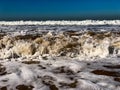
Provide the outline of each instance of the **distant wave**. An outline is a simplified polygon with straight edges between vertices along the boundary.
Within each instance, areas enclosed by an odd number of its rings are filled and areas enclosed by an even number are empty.
[[[97,20],[86,20],[82,21],[0,21],[0,25],[120,25],[120,20],[105,20],[101,21]]]

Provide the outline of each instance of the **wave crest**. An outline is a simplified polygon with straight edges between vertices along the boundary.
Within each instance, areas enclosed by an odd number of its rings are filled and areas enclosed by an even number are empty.
[[[120,25],[120,20],[105,20],[101,21],[97,20],[90,20],[76,21],[66,21],[62,20],[64,21],[0,21],[0,25]]]
[[[48,54],[46,55],[53,56],[65,56],[73,58],[76,57],[86,58],[97,57],[104,58],[110,55],[119,55],[120,53],[120,41],[119,33],[107,32],[89,32],[91,31],[82,34],[78,34],[80,33],[76,31],[66,31],[66,32],[55,34],[51,32],[45,33],[41,35],[28,35],[10,36],[3,36],[0,41],[0,49],[1,53],[0,54],[0,58],[6,58],[19,57],[26,56],[24,57],[36,55],[35,54],[37,53],[38,57],[40,55],[42,56]]]

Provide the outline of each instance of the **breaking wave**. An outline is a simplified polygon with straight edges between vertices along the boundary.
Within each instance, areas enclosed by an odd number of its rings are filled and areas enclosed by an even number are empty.
[[[76,21],[66,21],[62,20],[64,21],[0,21],[0,25],[120,25],[120,20],[105,20],[101,21],[97,20],[90,20]]]
[[[55,34],[56,33],[52,32],[48,31],[50,32],[33,35],[16,35],[18,36],[2,35],[0,37],[0,58],[4,59],[5,58],[12,58],[25,57],[34,56],[34,55],[38,56],[42,56],[46,55],[58,57],[61,56],[65,56],[73,58],[75,57],[86,58],[98,58],[96,57],[104,58],[110,55],[119,55],[120,53],[120,33],[116,32],[93,32],[89,31],[84,33],[82,33],[78,31],[67,31]]]

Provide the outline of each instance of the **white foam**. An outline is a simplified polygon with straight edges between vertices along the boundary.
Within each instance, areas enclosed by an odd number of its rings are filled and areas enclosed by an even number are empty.
[[[101,21],[97,20],[90,20],[76,21],[66,21],[62,20],[64,21],[0,21],[0,25],[120,25],[120,20],[105,20]]]
[[[115,81],[115,77],[114,76],[104,75],[98,75],[94,73],[91,72],[95,70],[111,71],[116,72],[119,76],[120,69],[114,69],[103,67],[106,65],[115,66],[119,65],[120,61],[120,58],[117,58],[117,55],[120,55],[119,51],[120,47],[120,37],[115,34],[105,33],[104,32],[105,37],[101,39],[100,40],[102,34],[101,33],[100,38],[96,35],[92,37],[87,33],[83,34],[79,36],[68,37],[68,34],[64,36],[63,33],[55,35],[49,32],[49,33],[42,36],[43,40],[47,40],[42,44],[40,44],[41,40],[41,39],[35,41],[33,40],[14,40],[14,36],[3,37],[1,40],[0,51],[0,90],[2,86],[4,89],[5,87],[9,90],[14,89],[12,90],[17,90],[18,85],[22,85],[27,88],[31,85],[32,87],[33,85],[33,90],[50,90],[51,86],[55,88],[56,87],[60,90],[120,90],[120,85],[119,81]],[[85,21],[45,21],[37,22],[29,21],[7,22],[0,22],[0,25],[103,25],[107,24],[116,25],[120,25],[120,21],[119,20],[107,21],[97,21],[87,20]],[[58,38],[65,38],[62,40],[59,39],[53,43],[58,42],[54,45],[48,47],[48,42],[51,37],[54,37],[51,42],[53,42],[53,39]],[[66,56],[59,56],[59,48],[60,48],[63,47],[61,52],[64,52]],[[35,49],[35,53],[33,54],[31,49],[31,53],[27,52],[32,48]],[[46,54],[45,52],[46,46],[49,50],[49,53]],[[42,51],[40,47],[38,51],[38,45],[44,49]],[[76,42],[82,44],[77,46],[76,47]],[[71,54],[71,50],[69,51],[70,48],[73,48]],[[81,40],[76,41],[75,42],[76,38]],[[113,47],[111,51],[110,49],[111,45]],[[118,53],[109,53],[113,51]],[[77,34],[71,32],[70,34]],[[115,54],[115,57],[111,56]],[[35,63],[36,60],[39,63]],[[5,30],[8,32],[9,29]],[[69,43],[66,45],[67,41]],[[105,36],[108,35],[108,37]],[[66,52],[63,51],[66,50]],[[40,54],[43,53],[43,55]],[[12,30],[11,26],[10,27]],[[78,31],[77,33],[78,36]],[[36,42],[39,41],[38,43]],[[23,51],[20,50],[22,49]],[[76,51],[81,51],[79,52]],[[17,54],[18,56],[15,55]]]

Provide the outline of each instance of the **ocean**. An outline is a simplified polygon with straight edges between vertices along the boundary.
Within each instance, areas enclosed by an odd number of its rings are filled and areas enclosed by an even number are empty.
[[[102,21],[88,20],[83,21],[6,21],[1,21],[0,24],[0,90],[11,90],[9,89],[16,90],[120,90],[120,32],[120,20],[112,20],[108,21],[106,20]]]

